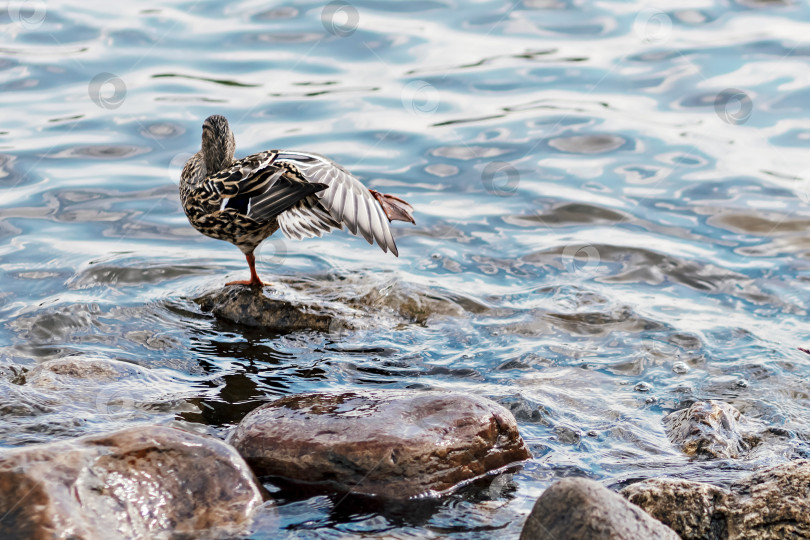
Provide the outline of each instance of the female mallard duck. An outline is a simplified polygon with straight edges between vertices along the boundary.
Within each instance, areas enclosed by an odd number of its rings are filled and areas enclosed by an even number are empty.
[[[234,161],[235,139],[226,119],[218,114],[206,118],[202,128],[202,147],[185,165],[181,175],[180,194],[183,208],[192,226],[205,235],[233,243],[244,253],[250,269],[251,280],[226,283],[256,286],[264,285],[256,273],[254,251],[260,243],[280,228],[287,238],[298,239],[320,236],[344,225],[355,235],[360,234],[370,243],[376,242],[384,252],[399,254],[387,222],[395,220],[414,222],[411,205],[396,197],[368,189],[347,171],[327,158],[313,153],[272,150],[262,152]]]

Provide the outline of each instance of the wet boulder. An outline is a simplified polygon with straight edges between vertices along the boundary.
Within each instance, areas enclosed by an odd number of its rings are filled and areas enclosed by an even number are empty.
[[[767,468],[731,485],[728,490],[698,482],[668,479],[652,479],[625,487],[620,493],[675,530],[685,540],[774,540],[786,538],[810,538],[810,460],[801,460]]]
[[[522,540],[678,540],[678,534],[617,494],[592,480],[581,478],[565,478],[555,483],[544,492],[536,502],[524,526],[520,536]]]
[[[771,540],[790,538],[810,538],[810,460],[801,460],[768,468],[758,472],[743,480],[732,484],[730,488],[731,495],[727,504],[729,508],[729,539]]]
[[[710,400],[694,403],[685,409],[668,414],[663,420],[667,435],[671,442],[688,455],[700,458],[739,458],[759,442],[759,438],[753,431],[752,424],[734,406],[718,401]]]
[[[385,391],[299,394],[283,398],[254,410],[244,418],[233,435],[231,442],[259,476],[278,476],[295,481],[320,484],[327,489],[397,499],[445,492],[460,484],[531,456],[518,431],[514,417],[500,405],[484,398],[456,393],[389,390]]]
[[[234,450],[223,442],[172,428],[155,426],[140,426],[113,433],[1,451],[0,459],[0,539],[41,539],[60,538],[93,539],[165,538],[175,535],[186,535],[190,537],[238,535],[247,525],[252,512],[262,503],[261,493],[249,468]]]
[[[335,316],[320,308],[295,303],[289,300],[269,296],[262,290],[250,286],[233,285],[206,294],[194,300],[203,311],[211,312],[216,316],[246,326],[259,327],[282,331],[296,331],[303,330],[328,331]]]
[[[727,490],[705,483],[673,478],[655,478],[632,484],[624,488],[620,493],[632,503],[640,507],[656,519],[664,523],[674,530],[685,540],[710,539],[727,539],[728,522]]]

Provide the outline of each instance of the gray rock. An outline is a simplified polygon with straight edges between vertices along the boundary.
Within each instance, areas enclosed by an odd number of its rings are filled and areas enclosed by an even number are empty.
[[[727,537],[728,522],[727,491],[709,484],[679,479],[663,478],[646,480],[626,487],[619,492],[631,502],[643,509],[653,517],[667,525],[678,533],[682,539],[723,539]]]
[[[141,426],[102,436],[94,436],[0,452],[0,539],[50,539],[54,538],[95,539],[167,538],[171,536],[184,535],[196,538],[239,534],[248,523],[252,511],[262,503],[262,496],[249,468],[233,449],[221,441],[166,427]]]
[[[327,489],[399,499],[447,491],[462,483],[530,456],[512,415],[497,403],[478,397],[454,393],[391,390],[326,394],[313,393],[289,396],[254,410],[243,419],[230,441],[258,475],[273,475],[310,483],[322,483]]]
[[[520,536],[522,540],[678,540],[678,535],[672,530],[620,496],[592,480],[581,478],[566,478],[557,482],[547,489],[536,502],[524,526]]]
[[[674,412],[666,416],[663,421],[668,437],[672,443],[680,447],[687,455],[702,458],[739,458],[759,442],[759,437],[753,432],[751,423],[734,407],[722,402],[710,400],[703,402],[696,402],[686,409]]]
[[[295,304],[287,300],[269,297],[261,290],[246,286],[228,286],[222,289],[208,293],[194,300],[202,310],[210,312],[216,316],[242,325],[286,331],[309,330],[328,331],[335,316],[314,308]]]
[[[730,487],[731,495],[727,504],[729,508],[729,540],[772,540],[790,538],[810,538],[810,460],[801,460],[764,469]]]
[[[810,538],[810,460],[801,460],[764,469],[741,481],[735,483],[727,490],[699,482],[668,479],[651,479],[627,487],[620,492],[631,501],[672,528],[685,540],[772,540],[788,538]]]
[[[25,374],[24,379],[26,384],[37,388],[51,390],[59,390],[75,387],[79,378],[83,381],[102,382],[116,381],[124,379],[150,379],[149,370],[130,363],[108,359],[71,356],[42,362]],[[158,378],[150,377],[153,381]]]

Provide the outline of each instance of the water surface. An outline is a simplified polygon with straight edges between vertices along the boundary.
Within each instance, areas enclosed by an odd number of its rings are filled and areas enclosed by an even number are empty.
[[[137,422],[165,423],[225,437],[244,415],[260,404],[295,392],[348,389],[405,388],[463,391],[492,398],[512,409],[534,457],[521,467],[471,485],[442,500],[393,505],[299,492],[268,484],[280,504],[263,512],[254,537],[274,537],[279,527],[299,537],[516,537],[535,498],[560,476],[588,476],[614,488],[640,478],[667,475],[726,484],[753,469],[810,454],[807,380],[810,358],[796,349],[810,343],[806,322],[810,296],[810,169],[806,147],[810,134],[810,9],[802,2],[703,0],[681,4],[573,1],[277,3],[245,2],[12,2],[0,15],[0,189],[0,368],[2,445],[21,446],[114,429]],[[353,330],[275,334],[223,323],[200,311],[192,299],[248,274],[239,250],[191,230],[179,204],[177,184],[182,164],[199,146],[201,120],[215,112],[231,119],[239,156],[269,148],[309,150],[331,156],[376,189],[405,198],[415,206],[417,225],[396,224],[399,259],[345,233],[299,242],[271,238],[259,252],[259,272],[282,294],[309,302],[330,301],[370,323]],[[701,398],[727,400],[754,421],[777,429],[744,459],[715,462],[689,460],[666,440],[661,416]],[[138,367],[123,380],[42,388],[25,383],[26,373],[45,360],[70,356],[120,360]]]

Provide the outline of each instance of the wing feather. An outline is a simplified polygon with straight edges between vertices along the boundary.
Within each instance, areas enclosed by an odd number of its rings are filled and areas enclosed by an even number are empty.
[[[341,229],[341,226],[322,205],[316,195],[311,195],[277,217],[282,232],[289,238],[294,239],[317,237],[334,229]]]
[[[383,250],[397,254],[397,249],[386,217],[375,198],[364,185],[341,166],[318,154],[286,151],[280,151],[277,158],[278,162],[288,162],[300,171],[302,176],[311,182],[323,183],[330,187],[316,194],[323,206],[339,224],[345,225],[352,234],[363,236],[370,243],[376,242]]]
[[[234,163],[229,167],[209,177],[210,187],[222,197],[221,210],[228,208],[233,209],[261,223],[270,221],[302,200],[318,191],[326,189],[326,185],[307,181],[290,173],[285,164],[277,162],[277,151],[268,151],[249,156]]]

